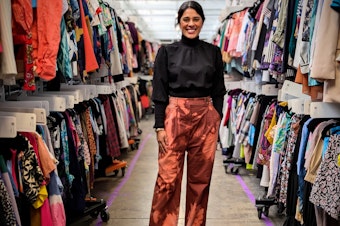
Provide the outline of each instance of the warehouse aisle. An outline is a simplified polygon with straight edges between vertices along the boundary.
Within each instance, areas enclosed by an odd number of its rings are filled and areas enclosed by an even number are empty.
[[[105,199],[109,207],[110,219],[107,223],[102,222],[100,218],[96,219],[89,217],[85,217],[71,226],[88,225],[137,226],[147,226],[150,211],[154,185],[157,172],[157,144],[154,132],[152,128],[153,124],[153,117],[151,116],[147,119],[143,119],[139,126],[143,131],[140,144],[138,150],[125,152],[121,157],[128,161],[128,167],[123,178],[120,171],[117,177],[98,178],[95,183],[95,187],[92,193],[94,197]],[[254,174],[241,168],[238,175],[226,174],[224,169],[221,151],[217,149],[215,164],[213,173],[207,218],[207,226],[241,226],[245,225],[260,226],[283,225],[284,217],[277,214],[277,206],[270,207],[269,218],[263,216],[261,220],[258,219],[257,210],[254,204],[254,198],[264,193],[259,186],[259,181]],[[179,226],[184,226],[184,195],[182,197]],[[184,194],[185,188],[183,185],[182,189]]]

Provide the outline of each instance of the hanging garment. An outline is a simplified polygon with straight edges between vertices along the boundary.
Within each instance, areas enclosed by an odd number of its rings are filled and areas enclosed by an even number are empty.
[[[50,205],[52,222],[53,222],[53,226],[65,226],[66,224],[66,218],[63,201],[62,199],[57,180],[58,180],[58,176],[56,171],[55,171],[51,173],[51,177],[50,182],[47,187],[49,196],[49,201]]]
[[[117,131],[116,122],[114,118],[111,106],[112,105],[111,100],[110,98],[106,97],[106,99],[103,103],[107,120],[107,134],[106,141],[107,151],[107,155],[111,156],[112,157],[118,157],[120,154],[120,150],[119,139],[117,135]]]
[[[336,52],[337,60],[335,63],[335,79],[327,80],[325,83],[325,90],[324,101],[329,102],[335,102],[339,103],[340,101],[340,95],[339,91],[340,83],[340,27],[339,25],[338,32],[339,30],[338,36],[338,40]]]
[[[269,171],[270,173],[270,177],[268,189],[267,194],[268,197],[272,197],[275,196],[276,191],[277,187],[276,188],[279,173],[279,169],[280,165],[279,166],[280,158],[280,154],[284,146],[284,144],[286,140],[286,126],[288,121],[286,112],[285,112],[281,114],[280,114],[277,125],[275,131],[273,144],[271,156],[270,161],[270,167]]]
[[[80,13],[81,23],[81,27],[83,30],[84,41],[85,59],[85,68],[86,72],[91,72],[99,68],[96,58],[94,53],[93,46],[91,43],[92,38],[90,35],[88,27],[86,21],[84,9],[83,4],[83,0],[80,0],[79,3]]]
[[[117,124],[118,132],[120,142],[120,146],[123,150],[124,149],[129,147],[128,140],[128,136],[126,131],[125,128],[123,114],[124,116],[124,112],[120,111],[118,107],[118,98],[116,97],[111,96],[112,101],[114,109],[115,116]]]
[[[336,75],[336,68],[334,62],[336,57],[337,45],[339,39],[338,37],[340,26],[340,14],[335,11],[329,7],[331,0],[324,0],[321,16],[316,36],[315,44],[316,42],[311,69],[311,77],[313,78],[322,80],[327,79],[335,79]]]
[[[9,0],[5,0],[1,2],[0,9],[0,37],[2,45],[2,51],[1,56],[2,54],[0,65],[0,75],[6,75],[10,74],[15,75],[17,74],[17,68],[15,60],[13,44],[13,40],[11,24],[12,13],[11,6],[11,1]]]
[[[0,155],[0,174],[4,183],[5,186],[9,196],[16,220],[18,226],[22,226],[20,216],[18,210],[17,203],[15,197],[14,191],[15,189],[13,188],[9,173],[4,159],[2,155]]]
[[[258,152],[257,163],[263,165],[268,165],[272,148],[272,146],[265,134],[269,130],[272,119],[275,117],[275,103],[272,103],[267,110],[265,115],[264,117],[263,132],[264,133],[260,134],[260,141],[259,139],[260,148]]]
[[[32,29],[33,47],[34,51],[33,54],[36,68],[35,71],[38,75],[41,78],[48,81],[56,77],[56,68],[57,60],[56,62],[59,47],[60,37],[60,24],[62,16],[62,1],[57,1],[50,2],[42,1],[37,1],[37,19]],[[46,12],[49,12],[49,15],[46,15]]]
[[[95,156],[97,152],[97,149],[96,142],[92,127],[91,120],[91,116],[90,107],[87,107],[85,111],[82,114],[83,122],[84,124],[83,131],[86,130],[87,138],[87,142],[89,146],[90,156],[91,156],[90,175],[90,185],[91,189],[93,187],[94,179],[94,174],[95,168],[94,170],[95,164]]]
[[[42,171],[39,165],[37,157],[35,153],[34,148],[30,143],[29,146],[28,150],[22,151],[24,152],[19,153],[18,159],[19,163],[21,178],[23,186],[24,193],[27,198],[31,204],[35,203],[37,201],[39,194],[40,190],[40,186],[43,182],[43,180],[44,180]]]
[[[3,225],[16,225],[16,221],[12,204],[11,203],[10,198],[7,191],[4,183],[1,177],[0,178],[0,201],[1,199],[0,206],[0,224]]]
[[[286,131],[288,132],[287,145],[285,149],[285,153],[281,154],[282,158],[281,162],[281,166],[280,175],[281,173],[280,182],[280,192],[279,201],[285,205],[286,207],[287,199],[288,184],[289,178],[289,174],[292,167],[292,164],[294,153],[296,143],[300,126],[300,120],[302,119],[303,115],[302,115],[297,114],[293,115],[291,120],[290,129]]]
[[[112,76],[122,75],[123,74],[122,67],[121,56],[119,52],[117,36],[117,29],[120,29],[117,27],[115,22],[113,22],[113,26],[110,27],[108,31],[111,43],[110,53],[110,63],[111,63],[110,67],[110,71]],[[112,19],[113,17],[114,19],[114,15],[110,13]]]
[[[58,69],[67,81],[71,80],[73,78],[72,71],[70,53],[69,41],[71,44],[71,42],[67,33],[66,27],[66,23],[64,17],[62,17],[60,29],[61,33],[61,37],[59,49],[57,59],[57,63]]]
[[[326,153],[322,162],[321,163],[320,168],[317,174],[310,196],[309,200],[317,206],[322,208],[326,212],[334,219],[338,220],[340,213],[340,168],[338,160],[340,155],[340,134],[335,134],[330,136],[330,137]]]

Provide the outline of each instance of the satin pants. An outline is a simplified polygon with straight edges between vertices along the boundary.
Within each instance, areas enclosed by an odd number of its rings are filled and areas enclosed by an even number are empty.
[[[176,226],[178,222],[181,188],[185,154],[187,151],[187,176],[186,197],[185,226],[205,226],[210,183],[216,149],[217,148],[218,130],[221,118],[212,103],[211,98],[207,97],[201,98],[178,98],[170,97],[169,104],[166,109],[165,124],[165,130],[167,134],[168,143],[165,152],[159,152],[158,161],[159,166],[157,179],[155,186],[150,219],[150,226]]]

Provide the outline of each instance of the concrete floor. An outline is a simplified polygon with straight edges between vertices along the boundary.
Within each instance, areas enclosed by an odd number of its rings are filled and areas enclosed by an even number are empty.
[[[138,150],[124,152],[121,157],[128,162],[128,167],[125,172],[125,176],[123,178],[120,171],[116,177],[108,177],[96,179],[92,196],[106,200],[111,219],[106,223],[101,221],[100,216],[96,219],[87,216],[72,224],[72,226],[102,225],[129,226],[147,226],[148,224],[154,185],[157,173],[157,144],[153,127],[153,115],[141,120],[140,127],[143,132],[140,137],[141,141]],[[258,219],[258,214],[254,202],[255,197],[262,195],[264,190],[259,185],[259,179],[256,178],[255,172],[250,172],[241,167],[238,175],[226,174],[223,164],[223,158],[220,150],[217,150],[212,180],[207,217],[207,226],[258,226],[283,225],[284,217],[278,214],[276,205],[270,207],[268,217],[262,216],[262,220]],[[184,225],[184,196],[182,196],[179,225]],[[182,190],[184,195],[185,187],[183,186]]]

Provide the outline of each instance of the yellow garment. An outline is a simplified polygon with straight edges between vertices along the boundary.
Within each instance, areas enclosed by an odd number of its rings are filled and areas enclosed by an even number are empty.
[[[282,101],[284,102],[280,102],[278,105],[282,107],[284,107],[288,106],[288,102],[286,101]]]
[[[76,41],[79,42],[81,37],[83,34],[83,29],[78,27],[78,25],[75,29],[76,37]]]
[[[46,199],[48,198],[48,193],[46,187],[46,185],[42,185],[40,188],[40,190],[38,194],[38,196],[35,202],[32,204],[35,209],[37,209],[41,207]]]
[[[276,111],[275,109],[273,116],[269,127],[265,134],[265,136],[270,144],[273,144],[274,134],[273,130],[274,130],[277,123],[276,118]]]
[[[246,166],[247,171],[248,170],[252,170],[253,168],[253,164],[251,164],[247,163]]]
[[[245,158],[244,147],[244,145],[241,145],[240,150],[240,158]]]

